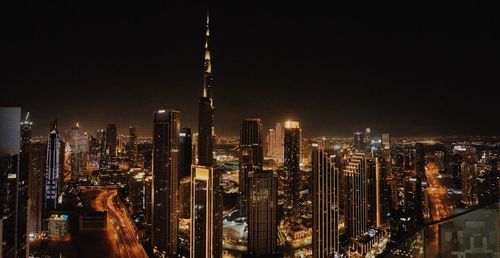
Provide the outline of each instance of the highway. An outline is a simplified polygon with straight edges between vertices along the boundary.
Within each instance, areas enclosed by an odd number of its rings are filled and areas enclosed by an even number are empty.
[[[425,170],[428,182],[428,192],[431,204],[430,210],[432,217],[432,221],[437,221],[446,218],[451,215],[454,208],[452,204],[447,204],[445,198],[447,187],[440,182],[438,177],[439,173],[437,166],[433,163],[428,163],[425,168]]]
[[[131,257],[135,258],[148,257],[141,244],[136,237],[135,229],[132,220],[129,215],[124,204],[117,198],[117,190],[102,190],[94,201],[94,205],[97,210],[107,212],[108,220],[106,233],[113,244],[112,245],[113,252],[115,257]]]
[[[431,162],[428,162],[425,167],[425,172],[427,177],[428,187],[428,194],[430,201],[430,212],[432,217],[432,221],[437,221],[446,218],[452,214],[453,210],[453,204],[449,203],[446,203],[446,193],[447,187],[438,179],[439,170],[435,163]],[[429,257],[435,257],[439,252],[439,225],[434,225],[429,228],[429,240],[428,246],[426,250],[426,255]]]

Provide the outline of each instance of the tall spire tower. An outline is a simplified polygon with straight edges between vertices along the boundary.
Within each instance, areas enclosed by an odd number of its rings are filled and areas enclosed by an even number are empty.
[[[211,59],[209,47],[208,43],[209,43],[210,32],[209,23],[209,14],[207,10],[206,28],[205,39],[205,46],[204,67],[204,71],[203,92],[203,97],[213,98],[211,90],[213,78],[211,67]],[[213,107],[213,102],[212,105]]]
[[[209,41],[209,18],[207,13],[207,18],[205,40],[204,75],[203,80],[203,91],[199,101],[198,155],[198,164],[192,167],[191,180],[191,202],[190,211],[191,221],[190,254],[190,258],[217,258],[222,257],[222,213],[223,209],[222,204],[223,190],[219,183],[219,177],[214,167],[213,150],[215,133],[214,130],[214,118],[215,114],[212,96],[212,83],[213,79],[210,52],[208,47]]]
[[[210,34],[209,25],[209,17],[207,13],[205,40],[204,74],[203,79],[203,90],[199,102],[199,128],[198,132],[199,136],[198,161],[198,165],[206,165],[208,166],[213,165],[213,143],[215,134],[214,125],[215,110],[213,102],[212,87],[213,77],[212,72],[211,59],[209,47],[209,38]]]

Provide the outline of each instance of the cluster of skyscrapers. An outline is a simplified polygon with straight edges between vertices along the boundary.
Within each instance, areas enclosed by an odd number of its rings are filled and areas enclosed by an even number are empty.
[[[215,134],[215,109],[213,95],[213,76],[209,42],[210,38],[209,21],[207,15],[203,84],[199,105],[197,134],[182,126],[181,111],[173,109],[161,109],[154,112],[151,150],[141,146],[136,127],[129,127],[128,144],[122,144],[116,125],[111,124],[89,136],[81,130],[78,123],[66,132],[66,141],[58,132],[57,121],[52,124],[46,142],[33,141],[31,133],[32,125],[28,113],[22,122],[20,108],[0,108],[0,257],[26,257],[29,252],[27,241],[30,236],[51,230],[48,222],[52,219],[66,228],[68,218],[62,215],[64,194],[81,185],[88,184],[88,170],[106,173],[120,170],[125,155],[128,171],[128,201],[132,215],[140,217],[149,228],[150,252],[154,257],[223,257],[224,192],[220,171],[214,156]],[[478,205],[484,197],[478,179],[481,175],[478,160],[487,158],[480,157],[475,148],[453,148],[453,155],[448,155],[443,146],[415,143],[410,150],[397,151],[395,157],[389,133],[374,138],[370,128],[354,133],[348,146],[330,144],[326,138],[305,140],[299,121],[290,120],[279,122],[265,134],[261,118],[246,118],[240,125],[238,153],[238,217],[247,223],[245,257],[281,257],[280,230],[284,224],[310,224],[312,257],[374,256],[382,252],[395,228],[408,229],[410,224],[421,225],[431,216],[428,208],[426,160],[437,151],[443,152],[446,170],[451,172],[456,187],[461,189],[461,202],[468,206]],[[497,172],[498,163],[488,164],[490,170]],[[66,164],[70,166],[70,176],[64,174]],[[57,235],[65,235],[56,226]]]

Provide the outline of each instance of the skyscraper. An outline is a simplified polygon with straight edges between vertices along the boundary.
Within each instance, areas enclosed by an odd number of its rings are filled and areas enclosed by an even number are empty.
[[[383,159],[385,163],[385,167],[387,175],[388,176],[392,177],[392,162],[391,151],[390,134],[386,133],[383,133],[381,139],[380,152]]]
[[[32,122],[29,117],[30,113],[28,112],[25,118],[21,123],[21,147],[19,168],[19,172],[17,178],[17,185],[16,218],[16,240],[17,246],[16,248],[17,252],[16,257],[26,257],[27,252],[28,208],[28,185],[29,179],[31,151]]]
[[[390,139],[390,134],[388,133],[383,133],[381,139],[381,149],[386,150],[390,150],[391,146]]]
[[[57,128],[57,120],[52,125],[48,138],[47,151],[47,163],[46,167],[47,171],[46,174],[45,197],[44,210],[46,213],[43,218],[47,220],[51,212],[56,211],[59,207],[58,200],[61,193],[63,180],[64,154],[65,145],[63,141],[60,137]]]
[[[367,231],[368,209],[368,195],[366,167],[364,154],[356,154],[351,157],[343,172],[344,176],[346,189],[345,194],[345,209],[344,207],[345,219],[346,235],[348,239],[354,239],[359,237]]]
[[[275,149],[274,157],[277,158],[279,164],[283,164],[284,160],[284,138],[283,134],[284,134],[283,128],[283,124],[280,122],[279,122],[276,124],[275,131],[276,138],[275,145],[274,151]]]
[[[82,131],[79,126],[78,121],[67,133],[68,136],[67,140],[69,144],[71,152],[70,153],[71,177],[73,181],[78,181],[81,176],[85,175],[86,169],[86,165],[87,157],[89,149],[88,142],[88,138],[87,134]]]
[[[312,158],[313,195],[313,257],[334,257],[340,250],[339,218],[340,178],[340,171],[335,161],[335,157],[316,145],[313,145]]]
[[[300,193],[299,175],[300,171],[301,130],[298,121],[286,121],[284,128],[284,168],[286,175],[286,192],[288,204],[287,205],[290,211],[296,210],[298,204]]]
[[[23,247],[27,243],[18,243],[18,232],[17,222],[18,218],[16,215],[17,208],[19,168],[20,139],[20,131],[19,126],[21,119],[21,108],[6,108],[0,107],[0,244],[0,257],[22,257],[17,255],[26,252],[22,250],[18,253],[18,247]]]
[[[206,165],[208,166],[213,165],[213,149],[215,133],[214,121],[215,117],[215,112],[213,100],[212,85],[213,79],[211,61],[210,51],[208,46],[210,33],[209,30],[209,18],[207,14],[207,19],[205,39],[205,46],[204,69],[203,84],[202,95],[199,100],[198,141],[198,165]]]
[[[278,252],[277,239],[277,215],[276,211],[277,205],[277,175],[274,171],[258,169],[249,173],[249,177],[248,224],[248,256],[253,257],[271,257],[276,256]]]
[[[365,160],[365,165],[367,180],[367,220],[366,220],[368,228],[377,228],[381,226],[380,208],[381,206],[381,192],[380,183],[381,179],[380,168],[380,161],[378,157],[366,157]]]
[[[365,147],[364,136],[363,132],[355,132],[354,135],[354,141],[353,148],[357,151],[363,151]]]
[[[219,181],[218,173],[214,170],[213,149],[215,132],[214,121],[214,110],[212,90],[212,83],[213,79],[210,53],[208,45],[210,33],[209,30],[209,18],[207,13],[205,41],[204,71],[202,95],[199,102],[199,118],[198,143],[197,147],[198,155],[198,165],[193,167],[191,182],[191,225],[190,250],[191,258],[207,257],[222,257],[222,191]]]
[[[179,142],[180,120],[180,112],[176,110],[159,110],[154,113],[153,138],[153,183],[152,236],[152,248],[154,257],[172,257],[177,255],[178,220],[177,205],[179,162]]]
[[[415,156],[414,158],[416,175],[415,180],[416,178],[414,189],[414,194],[413,209],[412,214],[414,219],[415,224],[414,225],[418,226],[422,225],[423,221],[423,206],[422,202],[423,198],[422,187],[422,180],[425,175],[425,159],[426,149],[425,145],[421,143],[417,143],[415,146]]]
[[[274,157],[275,159],[276,147],[276,133],[274,129],[269,129],[269,130],[266,136],[265,147],[265,155],[269,157]]]
[[[245,119],[240,126],[240,151],[239,174],[240,207],[240,215],[245,217],[247,216],[248,188],[248,174],[252,171],[254,171],[262,167],[263,159],[263,147],[262,124],[260,118],[255,118],[251,119]]]
[[[146,203],[145,196],[145,188],[146,176],[143,169],[133,168],[129,171],[130,175],[128,186],[129,199],[130,205],[129,209],[132,216],[139,216],[144,218],[145,212]]]
[[[138,153],[137,142],[138,138],[137,137],[137,131],[136,127],[130,125],[129,130],[129,141],[127,147],[127,154],[129,162],[129,167],[136,167],[137,165],[137,151]]]
[[[42,220],[43,216],[42,207],[44,207],[45,187],[45,178],[47,154],[47,142],[39,142],[35,143],[32,143],[31,152],[31,168],[29,178],[28,189],[29,187],[28,193],[30,202],[29,221],[29,233],[36,234],[41,233],[42,227]]]
[[[105,137],[106,143],[106,152],[107,164],[108,166],[113,165],[111,166],[116,165],[117,157],[117,129],[115,124],[108,124],[106,130],[106,139]]]
[[[365,128],[364,140],[365,144],[370,144],[372,139],[371,134],[371,128]]]
[[[191,130],[190,128],[181,128],[179,136],[180,136],[179,163],[179,178],[180,180],[187,177],[190,177],[191,175],[192,156],[193,148]]]
[[[462,191],[462,202],[466,204],[471,206],[479,204],[479,190],[477,180],[478,174],[478,166],[477,168],[478,157],[475,148],[467,148],[464,155],[461,165]]]
[[[190,212],[191,220],[190,253],[191,257],[201,258],[222,257],[222,195],[219,183],[219,178],[214,170],[212,166],[206,166],[194,165],[191,181],[191,210]]]

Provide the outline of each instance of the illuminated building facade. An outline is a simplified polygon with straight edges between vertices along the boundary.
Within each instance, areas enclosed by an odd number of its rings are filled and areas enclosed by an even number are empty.
[[[252,171],[254,171],[262,167],[263,159],[263,145],[262,124],[260,118],[256,118],[252,119],[245,119],[240,126],[240,149],[239,180],[240,202],[240,215],[246,217],[247,213],[249,193],[248,186],[249,188],[248,174]]]
[[[146,205],[145,199],[146,187],[146,176],[143,170],[135,168],[136,169],[131,169],[129,173],[130,175],[128,186],[129,188],[129,192],[130,212],[132,216],[139,217],[139,216],[144,218],[145,211]]]
[[[333,257],[340,252],[339,216],[340,206],[339,204],[340,190],[340,172],[335,160],[335,157],[316,145],[313,145],[312,156],[313,197],[313,257]]]
[[[356,154],[350,158],[343,172],[345,183],[345,207],[344,209],[345,217],[346,235],[348,239],[355,239],[361,236],[367,231],[368,209],[368,195],[366,166],[364,154]]]
[[[479,189],[477,180],[478,176],[478,167],[477,165],[478,161],[478,157],[475,148],[467,148],[464,154],[460,169],[461,173],[462,183],[462,202],[467,205],[471,206],[479,204]]]
[[[42,229],[42,222],[43,214],[42,209],[44,200],[45,184],[45,178],[47,154],[47,142],[40,142],[36,143],[31,143],[31,166],[28,186],[29,190],[28,191],[30,207],[29,214],[29,234],[35,234],[40,233]]]
[[[213,166],[214,162],[213,156],[215,131],[214,122],[215,110],[213,104],[212,84],[213,80],[210,51],[208,46],[210,33],[209,30],[209,18],[207,14],[205,41],[204,71],[202,96],[200,97],[199,108],[199,127],[197,139],[197,165],[192,167],[191,182],[191,223],[190,252],[191,258],[207,257],[221,257],[222,255],[222,189],[219,183],[219,177]]]
[[[365,147],[365,141],[363,132],[355,132],[354,135],[354,141],[353,148],[357,151],[363,151]]]
[[[222,253],[222,194],[218,178],[214,173],[213,167],[208,166],[194,165],[191,180],[191,209],[190,213],[191,217],[190,256],[198,258],[221,257]]]
[[[78,121],[67,133],[67,138],[70,149],[70,153],[71,177],[73,181],[78,181],[80,177],[84,175],[86,171],[86,164],[88,152],[89,151],[88,138],[87,134],[82,131],[79,126]]]
[[[248,224],[248,247],[247,252],[249,257],[272,257],[278,255],[277,236],[277,186],[277,174],[272,170],[264,170],[260,169],[249,173],[249,177]]]
[[[299,201],[300,193],[300,180],[299,175],[300,171],[301,143],[301,131],[300,127],[299,122],[295,121],[286,121],[284,125],[284,168],[286,175],[286,194],[288,203],[287,206],[290,211],[296,210]]]
[[[277,159],[279,164],[283,164],[284,160],[284,132],[283,123],[279,122],[276,124],[275,131],[276,138],[274,150],[275,151],[273,156]]]
[[[274,157],[276,152],[276,133],[274,129],[269,129],[267,135],[266,134],[265,147],[265,155],[268,157]]]
[[[50,213],[57,210],[59,207],[58,200],[62,190],[63,177],[64,165],[64,156],[65,144],[59,135],[57,128],[57,122],[54,122],[51,130],[48,137],[47,152],[47,158],[45,188],[45,196],[44,211],[47,212],[43,219],[48,219]]]
[[[364,143],[366,144],[370,144],[372,139],[371,132],[371,128],[365,128],[364,139]]]
[[[177,255],[178,217],[177,207],[179,160],[179,142],[180,120],[180,111],[172,110],[160,110],[154,113],[153,138],[153,189],[152,201],[153,205],[152,214],[152,249],[154,257],[172,257]]]

